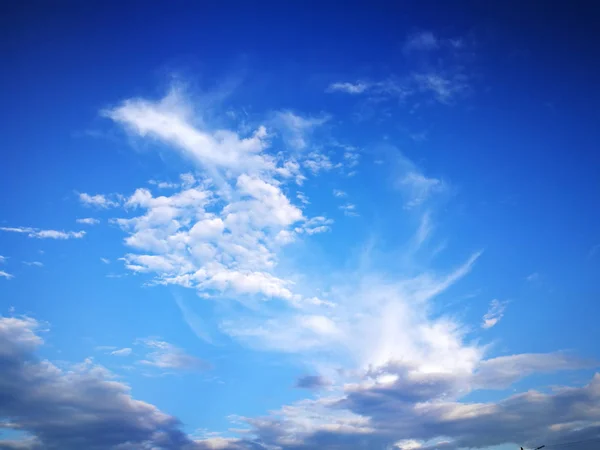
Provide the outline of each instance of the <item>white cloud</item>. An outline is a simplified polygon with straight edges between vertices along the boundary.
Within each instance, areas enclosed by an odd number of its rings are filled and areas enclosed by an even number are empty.
[[[431,213],[427,212],[422,215],[420,223],[415,238],[417,247],[421,246],[427,239],[430,235],[433,228],[431,222],[430,214]]]
[[[105,114],[140,137],[155,138],[197,163],[211,177],[198,180],[191,174],[181,175],[182,185],[171,195],[156,196],[147,188],[138,189],[122,203],[130,210],[142,210],[142,215],[112,220],[128,233],[124,243],[134,250],[122,258],[129,271],[155,274],[155,283],[180,285],[200,290],[205,295],[213,295],[215,291],[280,298],[288,300],[294,299],[291,282],[275,273],[279,248],[295,241],[298,234],[312,234],[329,230],[327,223],[316,224],[313,219],[305,217],[301,209],[291,203],[284,190],[285,183],[303,181],[302,167],[293,156],[286,157],[284,152],[279,152],[276,158],[267,152],[270,145],[265,127],[260,126],[251,137],[243,138],[233,131],[211,128],[194,119],[191,106],[186,104],[181,92],[174,90],[158,103],[140,99],[128,100]],[[276,120],[288,135],[305,137],[309,131],[325,122],[326,118],[304,118],[288,111],[277,114]],[[335,167],[327,157],[312,151],[301,163],[315,172]],[[292,146],[296,149],[301,146],[297,140]],[[308,200],[300,194],[300,201]]]
[[[483,317],[482,328],[487,329],[492,327],[496,325],[502,318],[507,305],[506,301],[503,302],[495,299],[490,302],[490,305],[488,311]]]
[[[436,195],[446,192],[448,188],[446,183],[440,179],[425,175],[413,162],[402,156],[397,155],[395,160],[397,176],[396,177],[395,185],[403,194],[405,198],[405,206],[410,209],[423,205]]]
[[[414,74],[414,80],[418,89],[423,92],[429,92],[434,95],[434,98],[441,103],[446,104],[451,102],[457,94],[464,92],[467,87],[465,82],[459,78],[452,78],[446,77],[439,73],[433,73],[420,73]]]
[[[0,277],[10,280],[11,279],[15,276],[2,270],[0,270]]]
[[[297,199],[304,205],[306,205],[310,204],[310,202],[307,196],[302,192],[298,191],[296,195]]]
[[[273,169],[274,163],[272,158],[265,156],[262,152],[268,145],[266,128],[261,126],[248,136],[241,137],[233,131],[222,129],[211,129],[195,126],[190,107],[185,100],[180,90],[173,88],[166,97],[159,101],[150,101],[143,99],[131,99],[114,108],[104,112],[105,116],[124,126],[137,136],[156,139],[171,146],[180,152],[184,157],[193,161],[208,170],[227,169],[237,174],[247,171],[253,172]]]
[[[346,151],[343,155],[344,160],[347,167],[350,168],[356,167],[359,163],[360,156],[358,153],[350,151]]]
[[[85,193],[79,193],[78,195],[81,203],[86,206],[92,206],[100,208],[107,208],[119,206],[119,202],[115,200],[112,200],[101,194],[92,195]]]
[[[308,146],[308,140],[311,134],[314,129],[323,125],[329,120],[329,116],[323,115],[319,117],[303,117],[290,111],[281,111],[275,114],[274,125],[281,130],[284,139],[291,147],[299,150],[304,149]]]
[[[334,189],[333,191],[333,195],[338,198],[345,197],[347,196],[347,193],[345,191],[337,189]]]
[[[76,222],[80,224],[93,225],[100,223],[101,222],[97,219],[93,218],[79,218],[75,220],[77,221]]]
[[[338,208],[343,211],[343,212],[346,216],[355,217],[359,215],[356,211],[356,205],[355,205],[351,203],[347,203],[345,204],[338,207]]]
[[[6,262],[7,258],[4,256],[0,255],[0,264],[2,264]]]
[[[35,228],[27,227],[0,227],[0,231],[19,233],[26,234],[28,238],[49,239],[53,239],[64,240],[72,238],[79,239],[85,236],[85,231],[69,231],[47,230]]]
[[[330,158],[326,155],[317,151],[313,151],[307,155],[306,159],[302,161],[302,165],[309,170],[315,175],[322,171],[329,171],[335,168],[341,167],[340,163],[335,164],[331,162]]]
[[[205,370],[211,367],[207,362],[188,354],[181,349],[167,342],[154,339],[143,339],[138,342],[146,347],[148,351],[144,359],[139,361],[140,364],[155,367],[161,369],[192,371]]]
[[[23,261],[23,264],[30,266],[42,267],[45,265],[41,262],[37,261]]]
[[[360,94],[364,92],[369,88],[369,84],[365,82],[358,82],[354,83],[346,82],[336,82],[329,85],[326,92],[342,92],[350,94]]]
[[[110,264],[110,260],[106,258],[101,257],[100,259],[102,263],[103,262],[105,264]]]
[[[132,351],[132,349],[130,348],[124,348],[116,350],[110,352],[110,355],[117,356],[127,356],[131,355]]]

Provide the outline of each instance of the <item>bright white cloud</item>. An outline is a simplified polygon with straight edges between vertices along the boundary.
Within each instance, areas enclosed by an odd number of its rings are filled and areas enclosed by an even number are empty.
[[[266,128],[262,125],[249,135],[242,138],[233,131],[222,129],[211,129],[195,126],[190,107],[179,90],[175,88],[161,101],[150,101],[143,99],[131,99],[112,109],[105,111],[104,115],[121,124],[137,136],[156,139],[179,151],[185,158],[193,161],[208,170],[226,169],[238,174],[247,171],[253,172],[273,169],[274,165],[273,159],[261,153],[268,145]]]
[[[2,264],[6,262],[7,258],[4,256],[0,255],[0,264]]]
[[[85,231],[67,231],[49,230],[27,227],[0,227],[0,231],[26,234],[30,238],[64,240],[72,238],[79,239],[85,236]]]
[[[142,215],[130,218],[120,218],[112,220],[129,234],[124,243],[136,251],[122,257],[128,270],[156,275],[155,283],[177,284],[198,289],[209,295],[214,291],[282,298],[288,300],[296,299],[291,282],[276,274],[278,249],[295,241],[298,234],[312,234],[329,230],[325,218],[318,226],[314,219],[305,217],[301,209],[291,203],[283,188],[289,181],[302,182],[301,166],[292,155],[286,158],[281,151],[276,158],[268,153],[269,142],[265,127],[259,127],[252,137],[242,137],[232,131],[199,126],[179,91],[173,90],[168,96],[156,103],[140,99],[129,100],[105,114],[140,137],[154,137],[193,161],[211,177],[198,179],[189,173],[181,176],[182,183],[172,195],[155,196],[149,189],[139,188],[122,203],[130,210],[142,210]],[[277,114],[278,124],[284,127],[287,133],[301,133],[297,137],[322,124],[327,118],[303,118],[288,111]],[[334,166],[327,157],[312,151],[301,164],[313,171],[325,170]],[[304,203],[308,200],[300,194],[299,199]]]

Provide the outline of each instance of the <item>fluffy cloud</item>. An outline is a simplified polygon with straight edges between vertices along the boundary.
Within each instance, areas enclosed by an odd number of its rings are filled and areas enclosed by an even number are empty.
[[[85,231],[69,231],[49,230],[27,227],[0,227],[0,231],[19,233],[26,234],[30,238],[64,240],[72,238],[79,239],[85,236]]]
[[[243,137],[232,131],[199,126],[179,91],[174,89],[162,100],[155,102],[139,99],[129,100],[104,114],[141,138],[155,138],[194,162],[204,171],[204,179],[186,174],[172,195],[155,196],[149,189],[139,188],[122,203],[130,210],[143,210],[144,214],[131,218],[119,218],[112,221],[129,234],[124,242],[137,252],[122,257],[128,270],[156,274],[155,283],[176,284],[197,289],[210,296],[213,291],[282,298],[288,300],[299,299],[290,289],[293,283],[275,273],[279,248],[294,241],[298,234],[312,234],[328,230],[326,222],[315,226],[315,218],[308,218],[288,198],[284,189],[285,183],[302,180],[301,167],[292,156],[286,158],[280,153],[277,157],[267,152],[269,145],[267,129],[261,125],[251,137]],[[327,118],[303,118],[290,112],[277,113],[276,122],[285,129],[295,148],[303,147],[301,140],[311,129],[324,123]],[[304,165],[316,172],[331,164],[325,156],[312,152],[303,159]]]
[[[178,420],[163,413],[154,406],[131,397],[128,386],[114,380],[109,372],[87,360],[66,370],[61,369],[48,361],[40,361],[34,354],[43,341],[39,334],[40,323],[31,318],[0,317],[0,397],[4,399],[0,404],[0,415],[7,420],[2,426],[32,434],[32,438],[19,441],[1,441],[0,448],[51,449],[134,449],[193,449],[196,445],[180,430]]]
[[[331,220],[323,216],[310,217],[287,197],[291,182],[301,183],[306,173],[314,175],[344,167],[353,167],[358,161],[355,151],[341,157],[309,148],[308,131],[318,124],[289,112],[279,117],[283,139],[293,152],[272,152],[270,140],[275,134],[260,124],[247,134],[215,128],[198,119],[177,90],[158,102],[141,99],[128,100],[105,114],[139,138],[154,139],[194,162],[202,173],[163,196],[143,187],[122,201],[133,217],[114,219],[126,234],[125,243],[131,249],[121,258],[130,271],[153,274],[155,283],[177,284],[199,290],[203,296],[229,295],[242,302],[246,296],[283,299],[287,302],[260,302],[260,307],[235,316],[219,317],[219,330],[252,348],[285,353],[309,368],[311,375],[298,380],[298,387],[315,388],[327,380],[326,395],[286,405],[261,417],[236,419],[247,427],[237,438],[208,437],[195,443],[197,448],[298,450],[315,448],[346,449],[397,448],[411,449],[481,447],[516,441],[524,445],[539,437],[556,439],[580,432],[593,433],[600,414],[597,409],[599,377],[583,388],[563,388],[551,393],[528,392],[494,403],[475,403],[463,400],[467,394],[483,389],[503,389],[523,377],[536,373],[589,367],[595,364],[561,353],[490,357],[490,347],[480,343],[456,317],[440,314],[433,301],[468,274],[481,254],[477,251],[451,270],[420,270],[413,266],[407,273],[385,273],[363,269],[339,274],[344,282],[333,284],[315,297],[302,294],[302,278],[280,272],[280,249],[304,236],[331,230]],[[407,209],[422,220],[415,236],[417,247],[431,237],[433,199],[449,188],[443,180],[425,174],[418,166],[395,152],[395,187],[400,191]],[[445,104],[458,93],[450,83],[460,80],[438,73],[398,79],[336,87],[331,90],[407,98],[418,94]],[[160,340],[146,340],[144,365],[165,370],[203,367],[203,362]]]
[[[116,200],[112,200],[106,196],[101,194],[92,195],[85,193],[79,193],[78,196],[81,203],[86,206],[90,206],[107,209],[105,208],[115,207],[119,205],[119,202]],[[89,223],[87,222],[79,222],[82,223]]]

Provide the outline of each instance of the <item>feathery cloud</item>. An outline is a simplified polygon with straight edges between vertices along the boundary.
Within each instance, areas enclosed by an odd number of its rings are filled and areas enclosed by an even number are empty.
[[[64,240],[72,238],[79,239],[85,236],[85,231],[70,231],[48,230],[29,227],[0,227],[0,231],[26,234],[30,238]]]
[[[93,218],[79,218],[75,220],[77,221],[76,222],[80,224],[93,225],[100,223],[101,222],[97,219]]]
[[[482,328],[487,329],[492,327],[496,325],[502,318],[507,305],[506,301],[502,302],[496,299],[495,299],[490,302],[489,308],[487,312],[483,317],[483,322],[481,326]]]

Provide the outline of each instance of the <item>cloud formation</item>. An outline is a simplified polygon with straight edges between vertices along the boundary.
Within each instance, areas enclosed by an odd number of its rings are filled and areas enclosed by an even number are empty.
[[[233,131],[197,125],[181,92],[175,88],[158,103],[142,99],[129,99],[104,114],[140,138],[155,138],[196,164],[206,174],[201,180],[189,175],[171,196],[156,196],[147,188],[139,188],[122,202],[130,210],[141,210],[144,214],[131,218],[120,218],[113,221],[129,234],[124,242],[137,253],[128,253],[122,258],[127,268],[135,272],[156,274],[155,283],[176,284],[197,289],[207,296],[217,292],[274,297],[298,303],[302,298],[292,290],[293,283],[276,273],[278,250],[301,236],[327,231],[329,221],[325,218],[305,216],[301,208],[293,203],[282,188],[288,183],[302,180],[301,165],[314,173],[335,167],[326,156],[313,150],[298,163],[294,155],[274,155],[266,151],[270,147],[269,134],[265,126],[260,126],[247,137]],[[294,149],[304,148],[308,130],[323,124],[326,118],[303,118],[288,111],[277,114],[276,120],[286,131],[288,140]],[[307,199],[301,195],[297,197],[304,206]]]
[[[0,277],[4,278],[8,280],[9,280],[15,277],[11,274],[6,272],[7,271],[0,270]]]
[[[27,227],[0,227],[0,231],[19,233],[27,235],[28,238],[47,239],[51,239],[64,240],[73,238],[77,239],[85,237],[86,231],[68,231],[50,230]]]
[[[169,369],[174,370],[195,371],[210,369],[210,364],[203,360],[194,356],[188,354],[181,349],[167,342],[155,339],[144,339],[139,342],[144,345],[148,351],[144,359],[140,360],[139,363],[144,365],[166,370]],[[122,349],[116,352],[122,352],[124,350],[130,350],[127,354],[131,354],[131,349]],[[116,354],[115,351],[110,354]]]
[[[490,328],[494,326],[503,318],[504,312],[506,308],[507,302],[502,302],[496,299],[495,299],[490,302],[489,308],[487,312],[483,317],[483,321],[481,325],[482,328],[486,329]]]
[[[95,225],[99,223],[100,222],[98,219],[92,218],[78,218],[80,219],[76,219],[76,222],[80,224],[93,225]]]
[[[0,399],[0,415],[9,421],[3,423],[3,427],[29,433],[33,437],[20,441],[0,441],[0,448],[47,449],[74,450],[84,448],[93,450],[116,449],[195,449],[194,443],[180,430],[178,420],[161,412],[155,406],[132,398],[126,385],[113,379],[112,375],[105,369],[88,360],[64,370],[48,361],[38,359],[35,352],[44,343],[39,334],[41,324],[32,318],[0,317]]]

